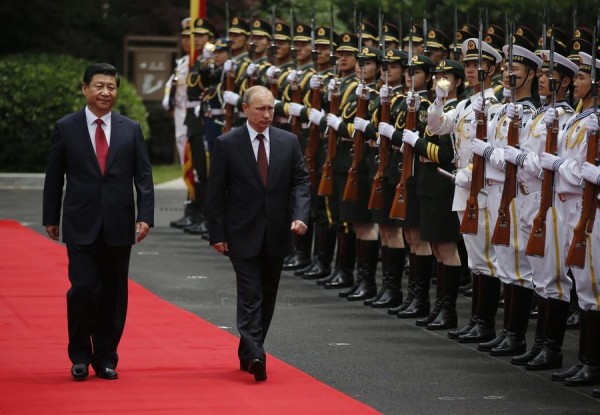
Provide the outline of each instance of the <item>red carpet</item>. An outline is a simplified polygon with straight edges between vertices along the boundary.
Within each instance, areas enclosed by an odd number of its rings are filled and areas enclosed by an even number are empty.
[[[162,300],[135,283],[130,282],[130,305],[127,324],[120,348],[119,381],[104,381],[92,375],[85,382],[74,382],[69,375],[70,364],[66,352],[67,339],[65,294],[68,287],[66,249],[16,222],[0,220],[0,414],[136,413],[155,414],[376,414],[375,410],[341,393],[277,359],[269,357],[269,381],[256,383],[250,374],[239,371],[236,358],[237,338],[197,317]]]

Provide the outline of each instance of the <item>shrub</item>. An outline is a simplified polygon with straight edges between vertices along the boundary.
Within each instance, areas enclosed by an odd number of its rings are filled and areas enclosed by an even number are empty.
[[[64,55],[30,54],[0,56],[0,134],[0,172],[44,172],[46,165],[51,133],[57,120],[70,113],[83,108],[85,100],[81,92],[82,73],[91,62]],[[147,120],[147,112],[133,85],[122,78],[118,99],[115,110],[141,123],[145,136],[150,136]]]

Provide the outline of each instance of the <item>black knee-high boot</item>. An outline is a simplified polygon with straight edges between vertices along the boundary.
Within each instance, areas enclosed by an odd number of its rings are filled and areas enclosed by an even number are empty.
[[[416,261],[416,254],[412,253],[406,248],[408,255],[408,275],[407,294],[403,301],[399,306],[390,308],[388,309],[387,313],[391,315],[397,315],[399,311],[404,311],[412,302],[414,298],[415,279]],[[407,271],[405,266],[404,273]]]
[[[481,343],[478,347],[482,344],[496,337],[495,324],[495,320],[498,308],[501,282],[498,278],[480,273],[478,281],[477,297],[473,297],[474,304],[473,305],[474,309],[473,316],[475,316],[475,323],[471,329],[467,332],[458,336],[458,341],[465,343]]]
[[[428,316],[430,309],[430,304],[429,293],[433,255],[428,255],[426,256],[416,256],[414,299],[411,303],[405,310],[401,311],[397,314],[397,318],[416,318]]]
[[[540,296],[537,300],[537,306],[538,310],[536,328],[534,340],[534,345],[527,351],[524,354],[516,356],[511,359],[511,363],[515,365],[526,365],[536,357],[542,350],[542,346],[546,337],[547,312],[548,308],[548,300]]]
[[[384,278],[384,285],[387,285],[386,289],[380,297],[370,305],[374,308],[387,308],[399,306],[402,302],[403,297],[402,288],[402,278],[404,271],[405,258],[406,248],[388,248],[387,283]]]
[[[552,298],[546,299],[546,317],[544,339],[541,352],[533,359],[527,363],[526,369],[531,370],[544,370],[558,368],[562,366],[562,346],[564,338],[569,310],[569,302]]]
[[[526,349],[526,342],[525,337],[528,325],[531,308],[531,304],[533,295],[533,289],[514,284],[509,284],[504,288],[512,290],[511,299],[512,303],[510,307],[510,312],[508,322],[506,337],[499,345],[490,350],[490,355],[495,356],[511,356],[524,353]]]
[[[357,239],[357,265],[358,285],[355,291],[347,296],[347,301],[362,301],[375,295],[377,291],[375,279],[379,252],[379,241]]]
[[[462,270],[460,266],[452,266],[442,265],[443,269],[443,283],[441,291],[441,306],[440,311],[432,322],[427,325],[427,330],[444,330],[457,327],[457,320],[456,303],[458,295]]]
[[[467,333],[475,326],[476,322],[477,313],[476,306],[479,299],[479,295],[480,274],[473,273],[471,277],[472,283],[472,290],[471,313],[471,317],[468,324],[459,329],[448,330],[448,337],[452,339],[458,339],[458,337]]]
[[[582,368],[574,375],[565,379],[566,386],[583,386],[600,384],[600,311],[594,310],[581,310],[580,332],[585,331],[585,335],[580,337],[584,337],[585,341],[582,345],[581,341],[579,355],[580,363],[583,364]]]

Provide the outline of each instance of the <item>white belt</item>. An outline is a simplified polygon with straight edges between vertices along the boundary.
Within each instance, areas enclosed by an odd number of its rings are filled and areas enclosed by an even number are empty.
[[[194,108],[200,105],[200,101],[190,101],[186,103],[186,108]]]

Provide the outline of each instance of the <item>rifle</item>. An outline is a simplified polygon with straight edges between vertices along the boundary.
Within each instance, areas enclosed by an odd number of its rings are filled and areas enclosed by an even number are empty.
[[[296,49],[294,45],[294,19],[293,10],[290,10],[290,30],[291,46],[290,51],[293,61],[293,69],[291,70],[297,71],[297,53]],[[297,80],[291,83],[291,102],[300,104],[302,100],[302,90],[299,85]],[[301,132],[301,125],[299,117],[293,116],[292,115],[290,123],[290,129],[291,133],[298,137]]]
[[[580,186],[584,187],[582,198],[582,208],[580,218],[574,229],[574,233],[566,259],[566,265],[571,267],[580,268],[584,268],[587,248],[587,237],[592,231],[595,218],[598,190],[597,186],[593,183],[582,180]],[[597,98],[598,92],[596,63],[597,53],[597,24],[594,28],[594,32],[591,67],[591,78],[592,80],[591,93],[594,99],[594,107],[593,116],[598,116],[597,111]],[[587,136],[587,146],[586,161],[595,164],[596,166],[600,165],[600,148],[598,130]]]
[[[320,130],[318,125],[311,123],[309,127],[308,141],[305,151],[305,161],[311,182],[311,186],[316,187],[317,160],[316,158],[319,147],[320,137]],[[322,91],[321,93],[322,81],[319,88],[313,89],[311,91],[311,107],[317,110],[321,110],[322,106]],[[315,43],[314,10],[311,20],[311,51],[313,62],[317,68],[317,51],[315,45]],[[320,75],[319,78],[321,80]]]
[[[272,33],[271,39],[271,43],[270,47],[273,55],[277,52],[277,46],[275,42],[275,33],[276,7],[274,4],[272,7],[271,23]],[[275,99],[278,99],[279,93],[279,88],[278,81],[279,71],[276,71],[271,79],[271,84],[270,82],[269,88]]]
[[[413,147],[409,145],[404,145],[403,149],[402,168],[400,180],[396,188],[394,197],[389,216],[392,218],[405,219],[407,211],[408,195],[407,183],[409,178],[413,176],[413,162],[414,154]],[[413,53],[412,49],[413,45],[413,23],[411,18],[410,26],[408,60],[408,72],[411,79],[411,89],[412,97],[409,101],[407,98],[407,110],[405,124],[404,128],[413,131],[416,129],[416,114],[417,110],[414,95],[414,89],[415,69],[412,61]]]
[[[364,157],[364,132],[356,130],[354,132],[353,159],[352,164],[349,171],[342,198],[343,201],[356,201],[358,198],[358,168]],[[365,60],[364,56],[361,52],[362,48],[362,13],[359,19],[360,30],[358,40],[358,51],[359,49],[358,61],[361,72],[360,84],[362,85],[362,94],[358,97],[357,106],[356,117],[364,118],[367,114],[368,94],[367,87],[364,80],[364,74]]]
[[[516,196],[516,184],[517,166],[511,163],[504,163],[505,176],[504,185],[498,212],[498,216],[491,242],[496,245],[508,246],[510,242],[510,228],[511,224],[510,211],[510,205],[512,201]],[[511,103],[516,106],[516,77],[513,73],[512,69],[513,59],[513,39],[512,22],[509,38],[509,58],[508,62],[509,72],[509,83],[511,90]],[[516,115],[508,127],[508,133],[507,144],[519,149],[519,139],[520,119]]]
[[[227,132],[232,129],[233,119],[234,106],[230,104],[225,104],[225,120],[223,128],[223,133]],[[226,73],[225,78],[225,91],[233,91],[234,89],[235,75],[233,70],[231,70]],[[226,39],[228,51],[228,54],[231,58],[231,41],[229,37],[229,3],[227,0],[226,5]]]
[[[485,178],[485,158],[473,153],[472,158],[473,167],[472,172],[472,179],[470,193],[466,203],[466,209],[461,222],[460,233],[477,235],[478,231],[478,215],[479,211],[478,196],[481,190],[484,186]],[[477,138],[487,143],[487,115],[485,109],[485,86],[486,72],[482,66],[482,48],[483,26],[480,18],[479,25],[478,52],[478,78],[481,96],[484,103],[484,107],[482,111],[477,114],[476,138]]]
[[[547,211],[552,207],[553,201],[554,170],[543,170],[539,174],[543,175],[540,206],[533,223],[532,231],[529,237],[525,252],[527,256],[543,257],[545,253],[546,229],[546,221]],[[545,148],[545,152],[556,155],[557,153],[557,139],[559,126],[558,121],[558,117],[556,117],[551,126],[547,127]],[[555,109],[556,99],[557,80],[553,78],[554,62],[554,30],[553,29],[550,43],[549,72],[549,87],[552,99],[552,108]]]
[[[326,158],[322,170],[322,174],[318,190],[318,196],[331,196],[333,193],[333,161],[335,160],[337,148],[337,131],[329,127],[327,141],[327,149]],[[335,86],[331,93],[331,97],[329,105],[329,112],[332,114],[337,114],[339,110],[340,100],[340,83],[337,77],[337,64],[333,52],[333,43],[330,43],[330,56],[334,65],[333,73],[335,82]],[[331,7],[330,22],[330,32],[333,33],[333,6]]]
[[[373,180],[368,206],[369,209],[381,209],[383,206],[383,186],[384,174],[389,162],[389,138],[384,136],[380,136],[379,154],[377,161],[377,170]],[[384,75],[384,85],[388,88],[388,61],[385,57],[385,36],[382,32],[382,28],[383,16],[380,14],[379,20],[380,24],[379,34],[380,42],[380,46],[382,53],[382,68]],[[379,122],[389,123],[390,117],[390,104],[387,98],[380,101],[380,109]]]

